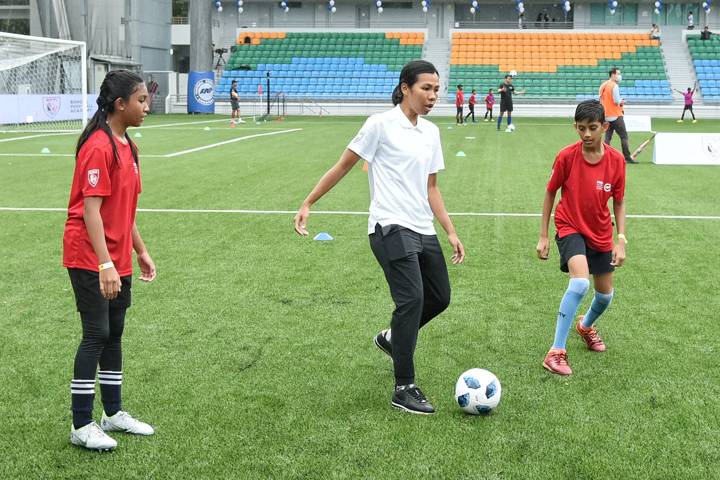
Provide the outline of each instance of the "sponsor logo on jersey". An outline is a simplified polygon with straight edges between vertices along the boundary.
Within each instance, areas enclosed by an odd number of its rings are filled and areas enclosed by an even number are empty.
[[[92,170],[88,170],[88,181],[91,186],[92,187],[96,187],[97,183],[98,185],[100,170],[98,169],[90,169]]]

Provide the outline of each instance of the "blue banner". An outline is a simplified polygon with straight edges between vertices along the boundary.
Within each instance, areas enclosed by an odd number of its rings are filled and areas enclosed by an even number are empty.
[[[214,72],[210,71],[201,72],[199,71],[190,71],[188,79],[188,84],[187,105],[188,113],[215,113],[215,105],[214,92],[215,88],[214,81]]]

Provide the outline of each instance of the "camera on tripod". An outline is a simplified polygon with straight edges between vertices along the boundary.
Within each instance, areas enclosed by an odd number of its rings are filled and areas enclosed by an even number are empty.
[[[215,53],[219,55],[220,55],[224,54],[228,52],[228,49],[226,48],[218,48],[214,50],[214,54]]]

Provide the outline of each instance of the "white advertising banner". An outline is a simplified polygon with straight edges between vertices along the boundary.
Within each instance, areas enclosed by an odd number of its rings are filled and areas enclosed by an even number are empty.
[[[82,94],[61,94],[59,95],[0,95],[0,124],[27,123],[74,120],[80,120],[82,116]],[[88,95],[88,117],[92,117],[97,109],[96,95]]]
[[[720,134],[686,133],[657,133],[654,143],[653,163],[660,165],[715,165],[720,166]]]
[[[628,132],[648,132],[652,131],[651,118],[649,115],[625,115],[623,117],[626,128]]]

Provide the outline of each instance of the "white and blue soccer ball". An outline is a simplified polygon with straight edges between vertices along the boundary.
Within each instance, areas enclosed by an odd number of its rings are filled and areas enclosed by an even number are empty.
[[[455,393],[455,399],[459,407],[466,413],[476,415],[483,415],[491,413],[498,405],[500,401],[502,391],[500,382],[494,374],[487,370],[478,368],[473,368],[461,374],[456,384]]]
[[[515,132],[515,124],[510,124],[507,128],[511,131]]]
[[[516,77],[518,74],[516,70],[511,70],[509,73],[510,76],[512,77]]]

